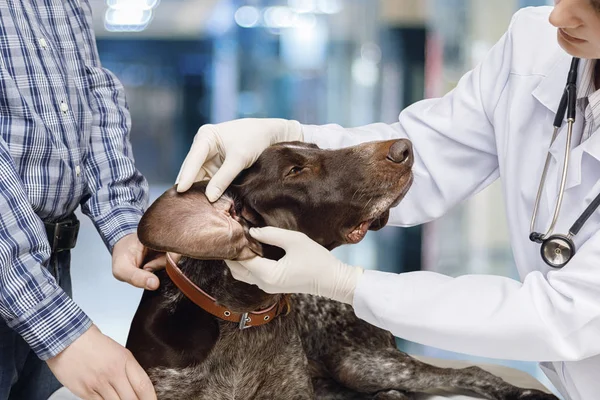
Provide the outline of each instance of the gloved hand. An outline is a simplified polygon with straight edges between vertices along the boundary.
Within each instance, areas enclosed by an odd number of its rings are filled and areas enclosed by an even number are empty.
[[[352,305],[355,288],[363,272],[362,268],[348,265],[335,258],[329,251],[302,233],[271,227],[250,229],[250,235],[259,241],[285,249],[286,255],[278,261],[257,257],[243,261],[226,261],[235,279],[257,286],[267,293],[304,293],[323,296]]]
[[[281,119],[239,119],[214,125],[209,124],[201,126],[196,135],[190,150],[184,161],[176,181],[178,192],[183,192],[189,189],[194,182],[200,181],[205,177],[211,178],[206,189],[206,195],[210,202],[215,202],[240,172],[249,167],[256,161],[264,149],[275,143],[290,141],[303,141],[303,136],[301,126],[297,121]]]

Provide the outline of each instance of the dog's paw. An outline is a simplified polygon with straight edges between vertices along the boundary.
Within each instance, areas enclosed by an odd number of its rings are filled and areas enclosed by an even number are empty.
[[[408,395],[402,392],[395,390],[390,390],[386,391],[383,391],[376,394],[373,398],[373,400],[409,400],[410,398]]]

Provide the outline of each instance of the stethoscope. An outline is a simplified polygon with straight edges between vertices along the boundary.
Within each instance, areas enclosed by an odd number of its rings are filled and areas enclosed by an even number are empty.
[[[535,231],[535,224],[542,193],[551,156],[549,149],[537,194],[530,226],[530,240],[541,244],[541,256],[545,263],[554,268],[561,268],[572,259],[576,251],[576,247],[572,239],[580,230],[586,221],[600,205],[600,194],[593,200],[570,228],[567,235],[559,234],[552,234],[558,218],[563,198],[567,175],[571,141],[576,114],[576,83],[580,58],[573,58],[569,72],[567,82],[554,122],[554,131],[551,142],[552,145],[562,124],[566,111],[568,126],[564,161],[560,186],[558,197],[550,227],[544,235]]]

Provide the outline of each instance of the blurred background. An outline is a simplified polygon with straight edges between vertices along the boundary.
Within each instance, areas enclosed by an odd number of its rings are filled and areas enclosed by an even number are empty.
[[[462,75],[476,65],[506,29],[513,13],[519,8],[554,3],[546,0],[159,0],[91,0],[98,48],[104,66],[113,71],[125,85],[133,123],[131,138],[137,165],[150,182],[152,201],[173,183],[198,126],[244,117],[282,117],[310,124],[336,123],[348,127],[377,122],[394,123],[402,109],[420,99],[440,96],[452,89]],[[394,272],[430,270],[454,276],[467,273],[486,273],[517,277],[509,244],[499,183],[495,184],[433,223],[409,229],[388,227],[369,234],[361,244],[335,249],[336,254],[351,264]],[[111,274],[111,260],[89,219],[82,218],[82,229],[73,262],[74,298],[106,334],[123,344],[142,292],[116,281]],[[536,364],[476,358],[398,340],[400,348],[412,354],[503,364],[525,370],[552,388]]]

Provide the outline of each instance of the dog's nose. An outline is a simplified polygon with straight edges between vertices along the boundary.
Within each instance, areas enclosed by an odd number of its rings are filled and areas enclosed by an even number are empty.
[[[388,152],[387,159],[395,163],[401,163],[408,159],[411,155],[412,151],[410,141],[405,139],[401,139],[392,144]]]

